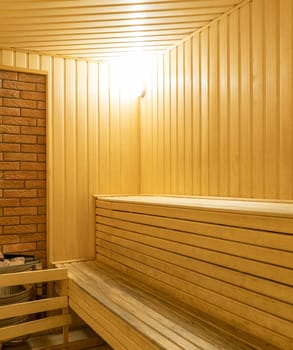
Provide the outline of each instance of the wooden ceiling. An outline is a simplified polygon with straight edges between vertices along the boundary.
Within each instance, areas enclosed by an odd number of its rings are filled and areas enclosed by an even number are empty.
[[[0,48],[7,48],[24,49],[54,55],[70,56],[98,60],[106,60],[132,54],[156,54],[171,47],[189,35],[228,11],[243,0],[104,0],[0,0]]]

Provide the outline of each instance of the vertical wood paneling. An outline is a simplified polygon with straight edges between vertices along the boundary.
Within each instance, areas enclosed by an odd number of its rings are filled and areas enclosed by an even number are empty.
[[[254,1],[252,4],[251,16],[252,34],[253,70],[252,95],[253,95],[252,116],[252,198],[265,198],[264,185],[264,159],[265,155],[264,140],[264,118],[265,110],[264,87],[265,85],[264,52],[265,47],[264,42],[265,33],[264,28],[263,1]]]
[[[48,216],[53,216],[51,230],[55,244],[52,242],[53,246],[51,251],[54,256],[58,256],[61,255],[67,243],[65,235],[60,234],[60,228],[65,229],[64,225],[65,209],[65,194],[64,190],[65,186],[65,151],[64,147],[65,141],[64,116],[65,98],[65,88],[64,81],[65,83],[64,59],[55,57],[53,60],[53,75],[52,98],[52,127],[47,132],[52,134],[48,137],[51,142],[48,146],[51,150],[52,154],[52,167],[51,180],[49,177],[49,188],[52,188],[52,212]]]
[[[229,70],[228,63],[228,52],[229,48],[228,31],[228,18],[224,17],[219,24],[219,66],[219,123],[219,180],[219,196],[225,197],[229,195],[229,125],[229,110],[228,106],[229,98],[229,85],[228,74]]]
[[[184,190],[184,194],[188,194],[192,193],[192,169],[193,165],[192,152],[192,88],[191,81],[192,67],[191,63],[192,53],[192,44],[191,39],[184,44],[184,108],[184,117],[185,121],[184,126],[184,170],[185,172],[184,177],[185,183]]]
[[[48,73],[47,86],[47,151],[48,207],[48,238],[49,262],[58,260],[94,257],[95,243],[94,202],[92,198],[92,194],[137,194],[139,190],[139,175],[138,101],[136,96],[125,96],[119,88],[109,65],[58,57],[44,56],[28,53],[2,49],[0,53],[0,61],[3,66],[22,69],[31,69]],[[110,133],[110,122],[112,129]]]
[[[239,115],[240,104],[239,95],[240,86],[239,81],[240,80],[239,71],[240,61],[241,57],[239,53],[239,13],[237,11],[229,15],[229,76],[230,80],[229,109],[230,124],[229,135],[229,151],[230,155],[229,170],[229,177],[230,181],[229,186],[229,195],[233,197],[238,197],[240,188],[240,150],[239,145],[241,136],[239,126],[240,126]]]
[[[110,154],[109,150],[110,144],[109,121],[109,66],[102,63],[99,67],[99,88],[98,92],[99,96],[99,116],[104,116],[99,118],[99,130],[98,141],[99,163],[99,169],[100,173],[99,180],[99,193],[110,193],[110,181],[109,177],[110,171]]]
[[[274,198],[278,197],[278,151],[279,153],[278,144],[278,133],[279,129],[278,120],[279,116],[278,112],[279,76],[279,37],[279,5],[277,1],[264,1],[265,30],[266,34],[265,39],[265,83],[265,127],[264,131],[265,137],[265,198]]]
[[[209,191],[209,129],[209,44],[209,34],[210,28],[207,30],[200,33],[200,63],[201,78],[200,82],[201,96],[201,108],[200,112],[201,122],[201,139],[201,161],[200,165],[201,179],[201,186],[200,195],[208,195]]]
[[[164,103],[165,101],[163,92],[164,92],[163,86],[164,82],[164,75],[159,73],[159,72],[163,72],[164,66],[163,56],[162,55],[158,58],[158,87],[157,92],[158,106],[157,104],[158,118],[158,174],[162,174],[158,176],[158,191],[165,191],[165,185],[164,180],[165,176],[164,157],[165,154],[164,149],[164,120],[165,122],[164,113]]]
[[[23,52],[15,52],[15,65],[18,67],[23,68],[27,68],[27,53]]]
[[[66,59],[64,63],[65,67],[65,94],[64,123],[65,141],[66,139],[65,148],[65,197],[67,201],[65,208],[65,228],[64,233],[67,245],[72,249],[74,249],[74,241],[78,240],[77,219],[77,202],[75,199],[77,188],[77,162],[76,153],[77,149],[76,138],[77,133],[76,118],[76,68],[75,61],[71,59]]]
[[[171,100],[170,107],[171,105],[170,118],[171,145],[170,151],[171,153],[171,175],[170,173],[171,181],[171,194],[177,194],[178,192],[178,135],[177,112],[177,91],[178,93],[177,86],[177,48],[176,48],[170,52],[170,69],[171,79],[170,83],[171,87],[170,96]]]
[[[180,45],[178,48],[177,65],[177,89],[178,93],[177,94],[177,120],[178,142],[178,194],[184,194],[185,192],[185,131],[185,112],[184,108],[185,96],[184,71],[184,45]]]
[[[250,27],[250,6],[246,6],[240,9],[240,22],[239,26],[240,40],[240,114],[240,131],[241,135],[240,140],[240,197],[251,197],[251,155],[252,157],[251,148],[251,85],[252,81],[251,72],[251,65],[252,61],[250,41],[251,37]]]
[[[170,56],[166,54],[163,58],[163,64],[164,62],[163,71],[163,76],[164,82],[163,87],[163,91],[162,93],[164,97],[164,160],[165,176],[163,180],[165,184],[164,189],[162,187],[162,193],[171,193],[171,134],[170,111],[170,101],[171,97],[170,92]],[[141,191],[144,191],[142,180],[141,182]],[[157,92],[160,94],[162,92]]]
[[[218,116],[219,115],[218,110],[218,85],[219,87],[218,78],[218,64],[219,60],[218,43],[218,23],[216,22],[210,27],[209,50],[209,124],[208,128],[209,138],[209,195],[216,196],[218,195],[219,164],[219,158],[218,153],[219,149]]]
[[[200,86],[201,76],[201,49],[200,34],[196,33],[192,39],[192,68],[191,66],[192,75],[191,79],[192,83],[192,102],[193,100],[192,111],[192,152],[193,163],[192,172],[192,193],[201,194],[201,90]]]
[[[151,158],[154,163],[154,165],[151,170],[152,174],[152,188],[155,194],[160,192],[158,188],[159,184],[154,179],[158,179],[159,175],[158,171],[159,169],[158,146],[158,94],[157,65],[152,66],[151,74],[152,80],[156,81],[156,84],[152,88],[151,92],[152,96],[152,106],[151,104],[153,118],[150,120],[151,124],[152,144],[152,149]]]
[[[292,135],[293,131],[293,101],[292,97],[293,85],[293,20],[293,2],[290,0],[285,0],[280,3],[280,87],[280,156],[279,179],[280,179],[279,192],[280,198],[289,199],[293,198],[293,156],[293,139]]]
[[[141,170],[144,174],[147,167],[153,169],[152,182],[157,185],[171,181],[171,187],[159,185],[161,187],[145,186],[149,181],[146,175],[141,181],[141,193],[157,193],[236,197],[270,199],[293,199],[293,154],[292,105],[293,97],[292,80],[292,47],[293,43],[292,2],[288,0],[253,0],[234,10],[195,34],[184,42],[173,48],[164,55],[163,64],[158,65],[158,74],[151,84],[158,92],[158,106],[163,95],[165,108],[162,116],[164,123],[165,148],[163,152],[165,158],[163,171],[157,171],[157,154],[141,165]],[[147,98],[144,102],[146,124],[142,124],[142,134],[151,136],[158,134],[154,126],[149,129],[153,122],[152,99]],[[142,145],[142,159],[148,150],[148,137]],[[190,95],[189,82],[192,87],[192,110],[189,104]],[[191,49],[190,59],[186,58],[190,47]],[[164,84],[157,85],[163,79]],[[189,168],[193,169],[189,177]]]

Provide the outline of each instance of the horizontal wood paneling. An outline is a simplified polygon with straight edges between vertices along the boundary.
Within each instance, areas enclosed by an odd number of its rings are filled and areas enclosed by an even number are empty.
[[[203,206],[200,210],[201,199],[194,199],[194,209],[191,198],[179,198],[177,206],[175,197],[142,197],[98,198],[96,204],[96,228],[97,260],[125,272],[130,276],[189,305],[190,309],[198,309],[266,341],[283,349],[289,349],[292,345],[293,302],[292,279],[292,259],[293,247],[291,234],[281,233],[273,223],[287,218],[292,223],[293,218],[290,204],[287,214],[279,212],[278,204],[271,204],[272,211],[261,213],[262,202],[247,202],[244,206],[236,201],[231,201],[232,210],[225,206],[227,201],[223,201],[223,208],[220,200],[209,200],[209,206],[203,198]],[[275,230],[258,227],[255,213],[263,223],[271,222],[271,227],[275,226]],[[238,215],[239,220],[237,225],[234,218]]]
[[[253,0],[209,25],[158,59],[157,66],[148,80],[146,97],[141,100],[141,135],[142,139],[141,170],[142,176],[141,193],[150,194],[157,193],[273,199],[293,199],[293,127],[292,123],[293,101],[293,76],[292,72],[293,32],[292,20],[293,16],[292,0]],[[158,92],[155,97],[152,93],[153,89]],[[158,119],[164,122],[158,124]]]
[[[48,219],[49,261],[90,257],[94,256],[95,237],[93,193],[138,193],[138,156],[139,148],[137,144],[138,112],[137,97],[122,93],[116,86],[115,76],[109,65],[83,61],[77,61],[73,59],[33,54],[2,49],[0,53],[0,65],[13,69],[31,69],[35,72],[48,73],[47,86],[48,90],[47,107],[47,157],[49,212]]]
[[[173,46],[195,30],[200,28],[240,3],[242,0],[178,0],[166,1],[162,0],[134,1],[112,0],[95,2],[91,0],[76,1],[60,0],[56,2],[38,0],[6,1],[0,3],[0,47],[32,50],[39,53],[68,55],[72,57],[87,57],[88,59],[101,60],[136,54],[155,54]]]

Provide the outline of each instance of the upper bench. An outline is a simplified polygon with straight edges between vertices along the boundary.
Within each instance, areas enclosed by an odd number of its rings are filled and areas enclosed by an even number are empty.
[[[228,324],[236,330],[245,332],[283,349],[293,349],[293,202],[236,200],[224,198],[180,197],[168,196],[101,196],[96,198],[96,233],[97,241],[96,260],[111,266],[133,278],[183,303],[191,310],[200,310]]]

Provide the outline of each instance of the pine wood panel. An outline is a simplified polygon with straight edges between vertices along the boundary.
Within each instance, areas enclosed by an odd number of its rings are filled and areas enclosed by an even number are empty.
[[[89,257],[94,257],[95,235],[93,194],[130,193],[137,194],[139,189],[138,162],[139,157],[138,138],[138,102],[136,96],[127,94],[119,88],[109,65],[51,56],[34,54],[2,49],[0,53],[0,63],[7,69],[26,70],[30,69],[36,73],[47,74],[47,143],[48,199],[48,231],[49,261]],[[86,233],[89,239],[83,239]]]
[[[22,49],[54,55],[60,54],[77,57],[86,57],[90,59],[101,60],[109,59],[124,55],[144,53],[145,54],[159,53],[171,47],[196,30],[228,11],[241,2],[241,0],[204,0],[199,1],[185,0],[173,0],[167,2],[163,0],[149,1],[121,1],[111,0],[97,3],[91,0],[83,1],[82,5],[77,1],[58,1],[55,5],[48,1],[27,1],[2,1],[0,8],[0,47]],[[26,53],[17,53],[17,60],[22,60],[21,56]]]
[[[247,201],[242,203],[238,201],[230,201],[231,207],[227,207],[229,201],[208,199],[209,205],[205,205],[205,199],[196,199],[181,197],[133,197],[98,197],[96,204],[96,228],[97,260],[125,272],[130,276],[187,304],[191,307],[201,310],[281,348],[288,349],[292,346],[292,314],[293,310],[292,273],[292,258],[293,244],[291,235],[278,229],[280,220],[287,218],[292,226],[292,204]],[[286,214],[280,209],[283,205],[288,209]],[[202,201],[205,214],[199,210]],[[219,219],[225,212],[225,221]],[[240,220],[235,222],[236,211]],[[266,204],[271,210],[264,210]],[[208,213],[212,214],[207,220]]]
[[[159,193],[273,199],[293,199],[292,182],[293,165],[292,122],[292,47],[293,39],[292,26],[293,10],[290,2],[286,0],[253,0],[234,10],[197,32],[163,56],[163,65],[158,63],[158,73],[150,84],[150,91],[157,88],[159,101],[164,97],[165,108],[160,115],[164,122],[160,127],[163,131],[158,133],[156,124],[151,121],[158,116],[152,115],[152,99],[147,97],[143,103],[145,112],[141,116],[141,127],[148,129],[141,132],[145,135],[152,135],[152,144],[156,144],[162,132],[171,145],[165,143],[165,147],[145,162],[141,161],[141,171],[144,175],[141,185],[141,192],[147,194]],[[183,77],[186,83],[190,78],[192,89],[192,109],[181,107],[190,95],[189,87],[183,88],[179,85]],[[192,47],[191,57],[182,64],[181,51],[190,46]],[[148,149],[146,145],[142,150],[142,161]],[[169,183],[170,176],[172,180],[169,188],[159,184]],[[163,171],[157,171],[158,164],[163,167]],[[183,130],[183,125],[188,122],[189,127]],[[153,172],[146,172],[151,167]],[[148,139],[141,141],[148,143]],[[193,185],[191,189],[190,178]]]

